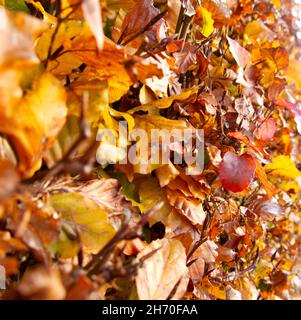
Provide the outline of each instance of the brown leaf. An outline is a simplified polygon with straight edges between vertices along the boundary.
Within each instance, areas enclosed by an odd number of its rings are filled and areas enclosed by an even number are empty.
[[[168,298],[178,283],[187,272],[185,248],[183,246],[180,241],[172,239],[160,239],[153,242],[138,254],[138,259],[141,259],[148,254],[155,252],[144,262],[142,267],[138,269],[138,273],[136,277],[136,282],[139,299],[145,300],[164,300]]]
[[[50,243],[58,237],[60,224],[59,221],[53,218],[50,213],[51,212],[50,208],[38,208],[36,204],[26,203],[27,207],[26,210],[23,206],[23,210],[16,208],[13,209],[14,211],[13,215],[8,219],[8,229],[13,231],[16,235],[19,238],[31,249],[38,261],[42,261],[46,264],[50,264],[51,257],[50,254]]]
[[[19,176],[15,168],[15,167],[10,161],[6,160],[0,160],[0,202],[5,200],[7,198],[12,195],[19,181]]]
[[[0,255],[3,255],[7,253],[11,253],[17,251],[27,251],[27,247],[18,239],[12,238],[9,232],[7,231],[0,231]]]
[[[31,300],[60,300],[65,298],[66,291],[63,285],[60,273],[58,269],[54,267],[48,269],[41,265],[36,266],[27,270],[22,278],[22,279],[16,290],[20,296],[21,295],[22,299]]]
[[[203,225],[206,215],[203,209],[202,205],[202,201],[198,201],[200,200],[186,198],[184,194],[178,191],[167,189],[167,197],[171,206],[174,207],[180,212],[194,225]]]
[[[94,283],[86,276],[82,273],[80,273],[77,277],[77,279],[72,283],[68,289],[67,294],[65,299],[68,300],[89,300],[91,295],[96,291],[96,289]]]
[[[153,0],[138,0],[136,4],[130,13],[128,13],[123,21],[121,29],[122,33],[122,39],[126,40],[131,36],[138,33],[151,22],[151,20],[160,14],[160,10],[154,7]],[[151,42],[156,40],[156,30],[160,23],[161,22],[157,22],[152,26],[150,28],[146,33],[149,37]]]

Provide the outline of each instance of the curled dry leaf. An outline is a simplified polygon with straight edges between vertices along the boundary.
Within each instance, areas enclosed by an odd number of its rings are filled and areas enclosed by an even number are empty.
[[[131,12],[127,14],[123,22],[121,29],[122,33],[121,34],[121,40],[125,40],[125,41],[135,34],[139,34],[154,18],[160,14],[160,10],[154,7],[153,0],[138,0]],[[157,22],[150,27],[146,34],[148,35],[150,41],[154,41],[156,39],[157,29],[161,22]]]
[[[143,263],[143,265],[138,269],[138,273],[136,277],[137,292],[140,299],[145,300],[164,300],[170,297],[173,291],[187,272],[185,248],[183,246],[180,241],[173,239],[163,239],[154,241],[138,254],[138,259],[142,259],[148,255],[150,255]]]
[[[203,202],[196,199],[192,199],[186,198],[184,194],[178,191],[168,189],[167,192],[167,197],[169,202],[171,206],[178,210],[186,218],[194,225],[203,225],[206,215],[203,209],[202,203]]]
[[[268,200],[261,199],[257,200],[252,204],[254,212],[264,218],[271,219],[272,219],[280,215],[283,211],[283,210],[275,199],[269,200]]]
[[[51,262],[51,252],[50,250],[52,242],[57,239],[59,233],[60,221],[59,221],[53,217],[51,209],[46,207],[41,208],[40,209],[36,203],[27,203],[29,202],[23,204],[22,209],[18,209],[15,204],[12,215],[8,220],[8,229],[12,231],[20,240],[30,248],[37,261],[43,262],[48,266]]]

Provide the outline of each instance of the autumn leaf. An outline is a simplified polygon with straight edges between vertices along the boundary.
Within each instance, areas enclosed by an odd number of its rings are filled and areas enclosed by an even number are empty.
[[[39,63],[39,61],[35,53],[33,44],[36,39],[47,26],[47,25],[37,19],[25,14],[12,12],[7,10],[1,6],[0,9],[1,31],[0,36],[1,45],[0,54],[0,68],[15,67],[15,68],[28,66]],[[15,38],[15,41],[10,41]]]
[[[249,52],[236,41],[232,39],[227,36],[227,39],[229,43],[229,49],[238,66],[239,66],[237,80],[237,82],[247,87],[251,87],[251,84],[245,76],[245,72],[251,65],[251,56]]]
[[[31,0],[25,0],[27,4],[28,3],[29,3],[37,9],[44,17],[44,19],[45,21],[53,24],[57,22],[55,17],[54,17],[47,12],[39,1]]]
[[[264,168],[268,175],[279,176],[286,178],[296,178],[300,176],[301,176],[301,172],[295,167],[295,165],[289,156],[281,155],[278,156],[272,159],[272,162],[265,165]]]
[[[59,213],[63,215],[63,219],[72,227],[77,228],[87,252],[97,253],[114,235],[114,230],[112,226],[108,221],[108,217],[104,211],[100,209],[95,202],[80,195],[75,193],[68,194],[54,195],[49,199],[51,204]]]
[[[262,166],[259,161],[255,160],[256,162],[256,169],[255,173],[257,177],[260,181],[265,189],[268,196],[270,198],[274,195],[275,191],[275,188],[273,184],[269,181],[264,168]]]
[[[170,208],[167,199],[166,194],[166,190],[162,189],[159,184],[156,178],[152,177],[149,177],[137,182],[138,191],[140,202],[139,206],[142,213],[144,213],[153,208],[157,203],[163,203],[163,206],[157,211],[152,214],[148,219],[151,225],[158,222],[166,222],[167,217],[170,211]]]
[[[259,126],[257,129],[255,134],[256,134],[257,139],[264,141],[268,141],[272,140],[276,131],[276,124],[274,119],[273,118],[269,118],[262,121],[259,121]]]
[[[200,28],[200,32],[204,35],[202,36],[208,37],[211,35],[214,30],[214,21],[212,18],[212,14],[207,9],[203,7],[199,7],[198,10],[201,14],[203,20],[201,30]]]
[[[301,6],[296,1],[172,0],[0,0],[0,287],[0,299],[38,299],[71,300],[98,299],[114,301],[143,299],[154,300],[298,300],[301,296],[300,259],[297,252],[300,245],[301,156],[300,25],[295,21]],[[200,172],[189,155],[202,161]],[[199,145],[195,133],[201,133],[203,145]]]
[[[62,214],[63,220],[73,229],[80,234],[80,239],[88,252],[96,253],[115,235],[114,224],[118,229],[119,223],[118,218],[122,220],[124,213],[124,205],[126,202],[122,196],[118,194],[118,182],[112,178],[106,180],[95,180],[77,188],[75,187],[67,189],[68,193],[54,194],[49,199],[50,203],[58,213]],[[58,245],[62,248],[62,243]]]
[[[0,131],[8,134],[11,138],[19,156],[19,169],[22,175],[26,176],[30,176],[41,166],[41,159],[44,152],[53,142],[59,131],[64,124],[67,112],[66,103],[66,97],[64,88],[58,80],[49,73],[44,73],[35,82],[33,87],[14,109],[0,110]]]
[[[0,202],[5,200],[7,198],[13,194],[19,181],[19,176],[14,166],[10,161],[6,160],[0,160],[0,184],[1,188],[0,195]]]
[[[203,202],[196,199],[188,199],[180,192],[175,191],[171,191],[169,188],[167,194],[170,205],[176,208],[180,212],[194,225],[203,225],[203,223],[205,219],[205,213],[203,209],[202,203]]]
[[[160,109],[164,109],[170,107],[170,105],[174,102],[180,101],[184,101],[192,96],[197,93],[198,89],[199,88],[193,88],[195,89],[185,91],[178,95],[174,95],[170,97],[156,100],[151,102],[151,103],[139,106],[129,110],[128,113],[132,114],[139,111],[149,111],[156,108]]]
[[[25,299],[29,299],[36,300],[34,299],[49,300],[53,300],[64,299],[66,292],[62,281],[62,277],[58,268],[52,267],[50,270],[41,265],[37,265],[27,270],[16,290],[19,295]]]
[[[126,16],[123,22],[121,29],[121,38],[119,42],[124,39],[125,40],[138,33],[151,22],[151,20],[160,14],[160,11],[156,8],[155,8],[153,4],[153,0],[138,0],[136,4],[133,8],[131,12]],[[150,26],[150,30],[146,32],[148,36],[149,34],[150,40],[154,40],[153,37],[156,36],[156,27],[158,26],[158,22],[152,26]]]
[[[142,268],[139,268],[136,280],[137,289],[139,298],[143,300],[162,300],[168,298],[178,283],[187,271],[185,250],[180,241],[172,239],[161,239],[153,242],[139,253],[138,257],[140,260],[147,255],[151,255],[143,264]]]
[[[252,156],[248,154],[244,154],[239,156],[232,152],[227,152],[224,156],[222,161],[219,166],[218,171],[219,169],[219,177],[224,188],[229,190],[233,192],[239,192],[243,190],[248,187],[248,185],[252,182],[255,172],[256,164]]]

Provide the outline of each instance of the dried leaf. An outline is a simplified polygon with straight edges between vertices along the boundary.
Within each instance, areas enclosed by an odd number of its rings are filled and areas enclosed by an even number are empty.
[[[64,288],[59,270],[53,266],[50,270],[40,265],[38,265],[28,270],[24,275],[20,283],[17,287],[17,291],[23,299],[34,300],[57,300],[64,299],[66,293]]]
[[[144,263],[142,267],[138,269],[136,280],[137,289],[139,298],[143,300],[164,300],[168,298],[178,283],[187,271],[185,250],[180,241],[172,239],[162,239],[154,241],[141,252],[140,252],[137,259],[141,259],[147,255],[153,253]]]
[[[6,160],[0,160],[0,202],[5,200],[7,198],[13,194],[19,181],[19,176],[14,166],[10,161]]]
[[[38,63],[39,61],[35,53],[33,44],[35,40],[46,27],[44,23],[37,19],[25,14],[12,12],[7,10],[1,6],[0,9],[1,30],[0,37],[1,46],[0,53],[0,70],[4,69],[8,67],[12,68],[23,68]]]

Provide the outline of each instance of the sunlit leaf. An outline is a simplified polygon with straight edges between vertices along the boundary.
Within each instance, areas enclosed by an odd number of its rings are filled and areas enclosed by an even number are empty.
[[[83,0],[82,3],[82,8],[84,16],[90,27],[96,39],[98,49],[102,51],[104,43],[104,38],[101,14],[101,9],[100,4],[98,0]]]
[[[1,109],[0,114],[0,131],[4,132],[10,136],[17,151],[19,158],[19,169],[22,174],[26,176],[30,176],[36,170],[40,167],[43,153],[53,142],[59,131],[64,124],[67,112],[66,103],[66,96],[64,88],[58,80],[49,73],[44,73],[34,84],[32,89],[13,110],[5,110]]]
[[[252,156],[248,154],[244,154],[239,156],[232,152],[227,152],[224,156],[222,161],[219,166],[219,177],[221,181],[223,187],[233,192],[239,192],[247,188],[253,179],[255,172],[256,164]]]
[[[295,165],[289,156],[281,155],[278,156],[272,159],[272,162],[264,166],[264,168],[268,175],[283,176],[281,177],[290,178],[296,178],[300,176],[301,176],[301,172],[297,169]]]
[[[212,14],[208,10],[203,7],[200,7],[199,9],[201,13],[203,20],[202,26],[200,30],[200,31],[205,37],[209,37],[212,33],[214,30],[214,21],[212,18]]]
[[[96,202],[77,193],[70,193],[68,194],[58,194],[50,197],[50,203],[63,217],[64,221],[65,221],[80,234],[83,243],[87,252],[97,253],[114,235],[115,233],[114,229],[108,219],[108,216],[104,210],[98,206]]]
[[[136,278],[136,282],[139,298],[143,300],[152,300],[167,299],[183,276],[184,276],[187,271],[186,264],[186,257],[185,250],[180,241],[172,239],[162,239],[153,242],[138,254],[138,258],[142,259],[145,255],[152,254],[144,263],[142,267],[138,269],[138,274]]]

